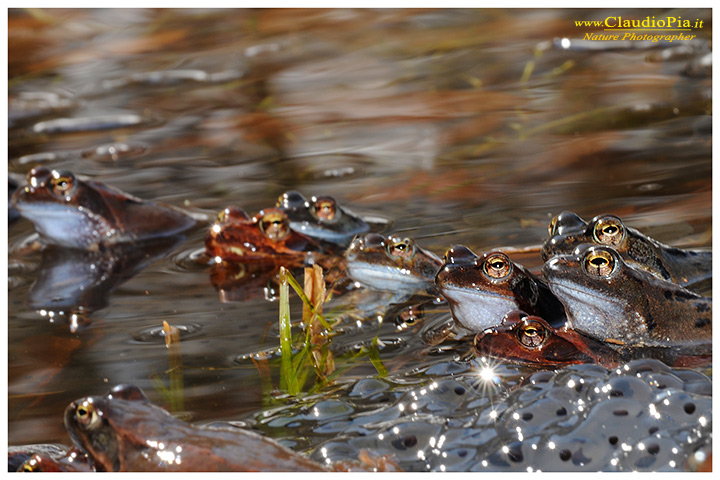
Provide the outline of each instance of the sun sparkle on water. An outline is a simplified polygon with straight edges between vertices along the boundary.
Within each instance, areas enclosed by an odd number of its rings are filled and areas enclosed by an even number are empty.
[[[495,375],[494,369],[488,366],[484,366],[480,371],[479,375],[483,380],[488,381],[492,381]]]

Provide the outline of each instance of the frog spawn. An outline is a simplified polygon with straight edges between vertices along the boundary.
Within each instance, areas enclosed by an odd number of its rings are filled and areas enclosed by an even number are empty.
[[[522,376],[514,367],[499,365],[490,370],[479,362],[464,363],[451,378],[447,372],[450,362],[437,364],[425,371],[425,381],[409,385],[393,384],[386,380],[359,380],[331,406],[321,403],[304,405],[302,422],[294,423],[295,437],[302,436],[317,447],[310,457],[325,464],[356,458],[362,448],[379,455],[391,455],[405,471],[684,471],[692,461],[701,460],[709,451],[711,443],[711,380],[696,371],[673,369],[656,360],[645,359],[631,362],[611,371],[593,364],[572,366],[557,372],[538,370],[513,389]],[[286,418],[279,425],[267,418],[265,427],[288,426],[293,413],[285,410],[275,412],[273,419]],[[391,407],[381,405],[396,399]]]

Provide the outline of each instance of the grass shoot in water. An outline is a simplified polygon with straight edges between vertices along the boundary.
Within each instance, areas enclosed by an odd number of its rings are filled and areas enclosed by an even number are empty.
[[[335,368],[333,355],[329,350],[331,327],[322,315],[322,308],[326,299],[324,278],[321,267],[315,265],[305,269],[304,288],[302,289],[290,272],[282,266],[280,270],[279,309],[279,320],[281,356],[281,369],[280,386],[290,394],[294,395],[299,394],[311,370],[307,363],[309,356],[312,361],[312,368],[321,382],[325,382],[328,376],[334,372]],[[303,301],[303,324],[305,336],[302,349],[294,355],[292,349],[292,336],[289,303],[289,285]]]
[[[154,374],[151,377],[154,388],[160,393],[163,398],[164,402],[169,404],[169,410],[172,412],[178,412],[184,410],[182,359],[180,347],[180,338],[179,329],[163,321],[163,329],[166,347],[168,350],[170,368],[165,372],[169,377],[169,388],[165,386],[164,382]]]
[[[326,289],[322,267],[314,265],[304,270],[304,289],[286,268],[280,268],[279,316],[281,363],[280,387],[292,396],[300,393],[310,374],[314,372],[317,380],[310,392],[315,391],[332,381],[345,371],[351,368],[354,361],[363,356],[368,357],[380,376],[386,376],[387,372],[380,357],[376,337],[370,349],[365,347],[350,358],[345,360],[343,368],[336,368],[335,358],[329,347],[334,333],[333,328],[323,315],[323,306],[330,296]],[[304,330],[302,338],[302,348],[294,354],[289,305],[289,286],[293,289],[303,301],[303,313],[302,326]]]

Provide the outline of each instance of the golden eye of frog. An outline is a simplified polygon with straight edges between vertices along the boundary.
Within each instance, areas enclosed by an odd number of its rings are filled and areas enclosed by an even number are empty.
[[[454,318],[461,326],[473,332],[478,332],[499,324],[501,320],[508,312],[520,309],[549,320],[553,326],[561,326],[565,320],[564,310],[561,304],[550,291],[544,281],[531,273],[520,265],[514,263],[504,252],[492,251],[479,256],[465,246],[457,245],[448,250],[444,257],[444,262],[435,279],[436,285],[449,304]]]
[[[401,290],[426,290],[434,288],[433,280],[442,262],[435,254],[421,248],[412,239],[393,236],[384,237],[374,232],[355,238],[346,252],[348,276],[352,279],[376,290],[396,291]]]
[[[355,236],[366,232],[370,229],[367,223],[344,207],[340,206],[334,198],[329,196],[312,197],[309,201],[296,191],[289,191],[280,196],[276,206],[287,214],[291,229],[314,240],[327,243],[341,247],[347,247]]]
[[[91,250],[106,246],[129,243],[176,235],[196,225],[195,219],[173,207],[150,201],[145,201],[99,182],[81,179],[69,172],[50,170],[44,167],[36,167],[27,174],[27,186],[17,190],[12,199],[12,203],[20,214],[32,222],[38,232],[47,242],[67,247]]]
[[[88,455],[90,462],[97,471],[325,471],[324,467],[304,456],[258,434],[240,429],[203,428],[188,424],[149,402],[141,390],[134,386],[122,385],[113,389],[108,395],[82,398],[71,403],[65,411],[65,424],[74,443]]]
[[[218,263],[223,261],[232,262],[283,261],[294,260],[302,263],[308,252],[316,252],[321,250],[318,244],[311,239],[292,230],[289,225],[289,221],[284,211],[274,208],[262,210],[258,214],[251,218],[241,209],[234,207],[229,207],[220,212],[217,220],[210,230],[205,241],[207,255]]]
[[[711,339],[712,299],[695,294],[671,282],[660,279],[644,270],[640,270],[630,267],[619,253],[611,247],[588,244],[581,244],[569,255],[554,256],[544,264],[543,271],[551,289],[565,306],[569,320],[574,328],[596,338],[618,346],[648,346],[652,347],[693,346],[699,354],[708,347]]]
[[[474,342],[476,355],[489,356],[542,366],[558,366],[585,363],[599,363],[608,368],[616,368],[620,355],[599,341],[583,335],[567,327],[553,328],[544,319],[516,310],[507,314],[499,325],[488,329],[476,335]]]
[[[549,237],[542,248],[542,258],[546,261],[553,256],[571,254],[579,244],[590,244],[610,246],[616,250],[626,263],[634,268],[644,270],[659,278],[673,282],[685,287],[712,278],[712,252],[704,250],[685,250],[665,245],[625,225],[619,217],[607,214],[596,216],[588,223],[574,213],[565,211],[553,218],[549,226]]]

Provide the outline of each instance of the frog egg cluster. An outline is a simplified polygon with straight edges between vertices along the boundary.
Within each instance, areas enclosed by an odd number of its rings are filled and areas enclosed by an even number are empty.
[[[701,460],[711,449],[711,380],[703,374],[690,370],[673,369],[656,360],[636,360],[610,372],[598,365],[578,365],[558,371],[536,371],[519,384],[519,372],[503,364],[484,370],[472,363],[439,363],[423,371],[424,378],[415,377],[405,385],[375,378],[358,380],[335,398],[279,411],[261,421],[263,429],[277,437],[276,428],[293,428],[293,438],[304,438],[304,443],[288,446],[312,451],[311,458],[324,463],[357,459],[360,450],[365,449],[375,455],[390,455],[405,471],[686,471],[693,460]]]
[[[560,470],[653,471],[685,470],[684,464],[697,449],[709,449],[711,440],[711,382],[706,376],[693,371],[672,370],[661,362],[653,360],[638,360],[611,372],[596,366],[572,367],[550,376],[545,371],[530,377],[527,385],[512,394],[505,402],[512,406],[498,413],[494,428],[498,435],[496,443],[487,446],[494,450],[471,469],[556,471]],[[481,417],[476,425],[487,426]]]

